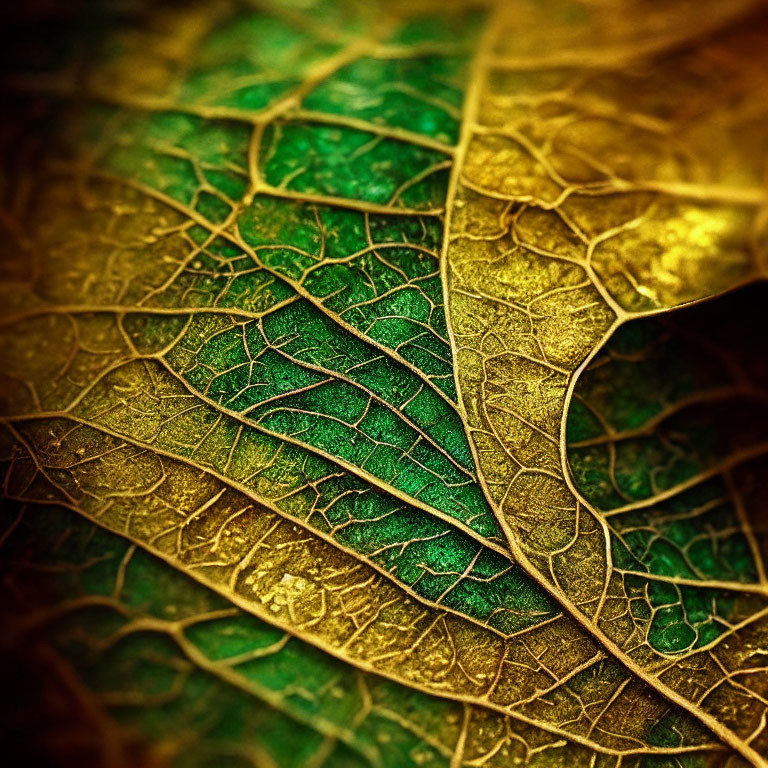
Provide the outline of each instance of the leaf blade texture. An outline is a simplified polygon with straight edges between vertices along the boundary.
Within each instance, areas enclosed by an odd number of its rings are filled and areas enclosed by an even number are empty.
[[[694,16],[687,2],[648,15],[631,2],[618,15],[601,5],[323,2],[145,8],[104,24],[101,34],[7,78],[17,115],[1,136],[10,171],[3,180],[9,248],[3,263],[2,399],[6,502],[2,552],[11,653],[52,683],[30,707],[52,714],[40,748],[55,752],[64,732],[77,759],[105,765],[639,766],[763,764],[763,671],[755,668],[763,595],[756,492],[706,521],[713,531],[704,543],[680,520],[667,527],[625,539],[604,521],[624,513],[603,488],[620,480],[603,468],[600,437],[626,428],[602,416],[603,433],[577,407],[639,419],[659,395],[660,363],[651,351],[639,363],[648,390],[626,403],[626,374],[600,362],[636,323],[653,337],[664,311],[761,277],[761,107],[760,26],[749,3],[707,4]],[[738,464],[742,420],[715,419],[704,453],[683,484]],[[680,386],[699,391],[686,372],[706,369],[695,344],[678,355]],[[674,459],[645,448],[649,496],[666,493],[655,477]],[[687,422],[680,429],[694,442],[705,427]],[[652,584],[651,618],[637,606]],[[665,420],[651,414],[640,441]],[[760,385],[754,354],[744,369]],[[77,717],[60,703],[75,696]]]

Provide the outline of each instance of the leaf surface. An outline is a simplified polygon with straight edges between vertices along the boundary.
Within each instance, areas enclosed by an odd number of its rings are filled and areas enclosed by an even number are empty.
[[[560,434],[576,372],[621,318],[668,307],[749,279],[759,270],[751,225],[763,195],[743,158],[760,150],[751,94],[760,72],[733,62],[744,112],[725,133],[734,156],[717,169],[685,154],[640,110],[623,123],[625,77],[647,78],[648,111],[661,121],[653,70],[626,73],[626,61],[660,62],[689,74],[687,40],[707,39],[743,10],[710,8],[694,30],[668,40],[658,31],[691,11],[684,2],[600,39],[601,9],[576,6],[364,3],[322,2],[244,7],[227,3],[141,10],[107,24],[82,62],[83,45],[8,80],[17,119],[3,128],[4,212],[2,399],[7,521],[1,551],[12,594],[6,614],[23,614],[10,649],[57,680],[35,705],[51,712],[50,745],[75,726],[60,701],[81,696],[83,718],[99,727],[78,737],[93,764],[252,765],[480,765],[713,766],[758,763],[758,732],[746,739],[720,699],[689,706],[673,677],[694,674],[677,657],[626,638],[621,598],[613,594],[605,528],[566,475]],[[725,622],[761,598],[754,592],[718,608]],[[570,88],[587,44],[596,70]],[[758,689],[740,686],[744,705],[759,721]],[[545,31],[553,47],[543,69],[534,37]],[[691,101],[710,121],[693,138],[709,139],[720,119]],[[652,167],[659,177],[647,181],[632,163]],[[699,240],[701,247],[683,259],[681,243]],[[638,147],[628,162],[619,144]]]
[[[586,499],[572,481],[564,447],[566,416],[581,370],[618,326],[635,317],[659,313],[765,275],[764,220],[765,111],[758,95],[767,81],[764,63],[765,17],[733,6],[696,13],[694,27],[675,23],[676,12],[687,19],[691,9],[684,3],[644,17],[640,4],[627,4],[620,15],[599,4],[589,9],[566,3],[552,3],[549,10],[565,28],[570,11],[580,14],[579,22],[552,39],[561,45],[543,58],[525,46],[532,35],[511,33],[537,21],[537,8],[519,16],[499,11],[496,37],[486,58],[463,143],[464,151],[452,208],[447,255],[448,296],[460,390],[481,478],[517,560],[568,607],[607,649],[656,689],[702,719],[753,763],[764,764],[762,670],[754,670],[754,689],[747,690],[706,648],[720,632],[717,607],[697,602],[701,651],[676,658],[667,654],[689,631],[663,642],[636,628],[635,595],[617,570],[606,521],[591,503],[599,487],[590,480]],[[740,615],[760,618],[754,594],[737,598],[753,607]],[[664,473],[667,459],[659,455],[650,472]]]

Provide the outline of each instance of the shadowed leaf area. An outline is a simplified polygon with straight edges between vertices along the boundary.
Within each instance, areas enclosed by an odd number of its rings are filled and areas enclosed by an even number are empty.
[[[768,443],[768,363],[765,357],[764,308],[768,292],[764,283],[668,315],[632,321],[616,332],[579,378],[568,420],[569,463],[579,492],[600,512],[609,527],[614,568],[622,574],[631,600],[633,618],[645,627],[650,644],[661,652],[674,653],[704,646],[764,609],[768,591],[764,567],[768,538],[768,510],[765,484]]]

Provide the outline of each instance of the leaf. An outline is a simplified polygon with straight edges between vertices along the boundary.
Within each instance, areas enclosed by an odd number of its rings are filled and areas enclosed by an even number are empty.
[[[765,18],[732,6],[698,12],[690,17],[699,28],[675,24],[674,13],[691,14],[685,3],[647,19],[629,4],[621,15],[602,7],[584,8],[578,24],[552,39],[563,44],[543,57],[525,47],[531,36],[511,33],[536,19],[536,10],[525,20],[500,12],[464,140],[465,151],[451,216],[447,254],[449,312],[457,349],[458,380],[481,477],[516,559],[590,630],[598,640],[652,687],[700,718],[751,762],[764,765],[765,743],[761,669],[746,684],[730,674],[740,663],[730,644],[721,651],[730,660],[724,668],[710,650],[717,608],[695,604],[706,640],[700,652],[669,657],[669,640],[655,645],[646,631],[649,617],[634,617],[635,597],[616,562],[594,475],[581,465],[579,492],[571,479],[563,446],[566,415],[582,369],[615,330],[631,318],[652,315],[764,276],[764,183],[761,176],[767,150],[761,132],[767,116],[758,95],[767,82],[760,52],[765,51]],[[569,4],[554,4],[556,23],[567,25]],[[746,608],[743,636],[759,630],[749,625],[761,615]],[[648,456],[654,475],[664,472],[666,457]],[[755,597],[738,595],[737,602],[755,607]]]
[[[607,522],[615,571],[623,575],[637,621],[643,623],[650,647],[674,658],[712,646],[712,658],[720,662],[742,697],[758,691],[760,672],[748,683],[740,667],[728,669],[736,661],[751,668],[758,658],[766,596],[764,566],[765,535],[764,504],[760,480],[765,471],[765,363],[759,351],[760,308],[766,295],[763,284],[666,316],[639,320],[621,327],[578,379],[568,418],[569,461],[577,489]],[[746,639],[755,650],[733,653],[734,644]],[[650,599],[644,606],[632,598],[642,594]]]
[[[510,175],[510,137],[473,127],[487,67],[494,66],[491,41],[509,25],[522,46],[545,29],[536,7],[483,9],[466,4],[266,3],[260,10],[208,3],[181,9],[146,8],[105,24],[89,57],[76,45],[45,72],[9,78],[17,117],[5,131],[8,259],[4,259],[2,385],[6,498],[12,513],[3,542],[6,578],[13,586],[10,654],[55,681],[32,706],[51,713],[52,733],[43,750],[75,729],[85,744],[78,760],[186,764],[321,765],[727,765],[756,754],[713,718],[675,697],[576,609],[589,605],[593,566],[552,588],[498,511],[499,495],[516,504],[507,451],[493,447],[493,428],[521,441],[541,505],[550,483],[562,482],[558,432],[539,426],[541,415],[566,406],[556,383],[608,333],[618,301],[595,290],[579,264],[551,268],[548,242],[530,246],[524,271],[489,258],[486,237],[500,226],[556,239],[553,217],[582,197],[611,193],[588,180],[555,206],[527,197],[519,210],[482,195],[473,167],[507,185],[540,183],[523,158]],[[754,188],[728,180],[722,216],[682,217],[730,242],[758,202]],[[539,266],[552,290],[520,331],[506,293],[503,313],[486,314],[495,289],[534,291]],[[535,372],[541,345],[548,376],[524,379],[507,359],[486,366],[486,380],[475,380],[477,356],[501,351],[508,331],[525,344],[522,365]],[[679,188],[628,190],[616,179],[620,192],[650,211],[658,194],[677,199]],[[487,109],[512,110],[522,83],[501,82]],[[727,286],[751,269],[739,249],[716,277]],[[564,51],[583,35],[584,18],[562,11]],[[531,397],[520,412],[504,401],[503,387],[522,384]],[[501,421],[478,432],[473,418],[500,404]],[[703,13],[701,33],[740,11]],[[76,719],[59,703],[72,697],[89,704]],[[540,508],[531,523],[555,531],[549,509]],[[572,550],[588,553],[601,528]],[[649,281],[669,273],[648,261]],[[749,131],[739,137],[739,152],[752,150]],[[97,738],[72,721],[97,722]],[[535,130],[551,129],[547,110]]]
[[[17,509],[5,541],[5,583],[15,599],[9,607],[27,613],[12,641],[35,644],[23,650],[35,672],[42,663],[72,686],[79,676],[95,687],[82,706],[88,715],[66,726],[99,728],[95,735],[85,733],[81,749],[92,765],[99,764],[99,752],[111,740],[120,765],[137,759],[136,729],[151,736],[149,755],[139,752],[143,764],[214,765],[400,765],[412,762],[429,766],[448,765],[465,717],[484,723],[485,737],[474,734],[466,745],[467,758],[489,752],[506,760],[525,755],[526,749],[551,750],[577,759],[587,751],[518,724],[517,730],[529,738],[505,745],[506,725],[503,719],[406,689],[339,663],[240,610],[126,542],[57,507],[33,506]],[[54,755],[63,720],[53,700],[43,742]],[[40,740],[36,723],[29,723],[27,736]]]

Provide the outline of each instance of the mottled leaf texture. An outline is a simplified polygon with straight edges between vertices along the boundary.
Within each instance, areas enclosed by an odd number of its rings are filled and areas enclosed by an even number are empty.
[[[5,503],[0,525],[5,704],[1,748],[21,765],[230,768],[589,766],[593,768],[729,768],[768,765],[768,583],[765,575],[768,370],[762,353],[768,105],[768,21],[756,3],[539,0],[525,2],[298,0],[259,3],[207,0],[13,12],[3,91],[12,116],[3,123],[0,441]]]
[[[759,453],[760,418],[740,417],[750,436],[726,415],[730,438],[711,432],[704,442],[700,425],[673,426],[663,418],[669,392],[695,388],[697,367],[724,375],[714,351],[696,363],[667,348],[645,368],[607,367],[599,356],[582,378],[580,372],[610,336],[606,354],[636,341],[625,362],[644,349],[634,322],[763,276],[767,107],[757,95],[768,85],[766,15],[728,4],[705,13],[683,4],[631,17],[596,3],[588,9],[562,5],[553,10],[553,45],[545,53],[529,49],[530,37],[513,34],[521,19],[499,12],[468,114],[452,208],[447,254],[448,302],[455,341],[459,388],[482,480],[516,559],[617,659],[659,693],[697,717],[749,761],[762,765],[768,750],[763,590],[746,576],[721,575],[730,590],[704,592],[695,582],[712,578],[714,551],[739,529],[754,551],[751,568],[758,569],[759,534],[749,521],[766,510],[741,511],[743,522],[709,521],[710,549],[643,519],[623,517],[633,535],[617,536],[615,515],[697,486],[696,478],[733,466],[734,494],[747,493],[747,477],[734,474],[744,451]],[[764,343],[753,314],[729,332],[750,347]],[[569,413],[574,430],[588,430],[567,455],[565,431]],[[648,439],[622,443],[623,432],[637,428]],[[675,554],[665,547],[667,535],[680,541]],[[707,499],[686,498],[690,513]],[[537,7],[526,18],[545,23]],[[682,571],[686,557],[701,570]],[[690,588],[666,578],[691,578]],[[732,314],[734,304],[711,311]],[[605,450],[586,450],[596,440]],[[687,444],[696,457],[683,456]]]

